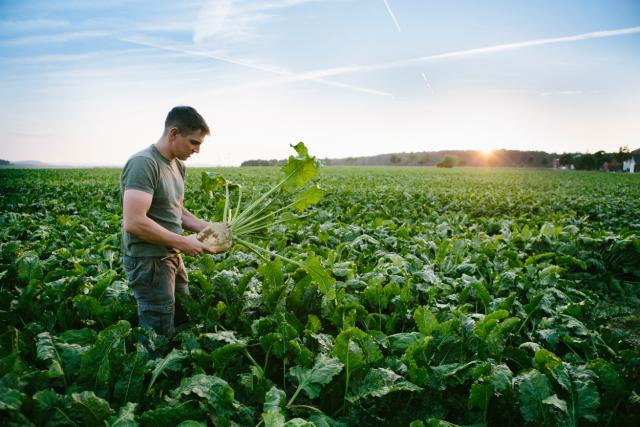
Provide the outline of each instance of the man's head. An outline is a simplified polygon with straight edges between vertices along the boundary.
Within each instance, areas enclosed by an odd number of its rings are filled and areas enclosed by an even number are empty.
[[[169,143],[170,155],[184,161],[194,153],[198,153],[205,137],[210,134],[210,130],[204,119],[194,108],[187,106],[174,107],[167,115],[163,136]]]
[[[210,135],[210,130],[204,119],[194,108],[187,106],[176,106],[168,114],[165,121],[165,125],[164,134],[166,135],[173,126],[178,129],[182,136],[198,131],[202,132],[204,136]]]

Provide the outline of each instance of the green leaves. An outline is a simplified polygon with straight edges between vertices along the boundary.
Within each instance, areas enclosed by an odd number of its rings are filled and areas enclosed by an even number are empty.
[[[552,389],[549,381],[545,375],[535,370],[532,370],[519,376],[516,380],[519,384],[519,391],[520,411],[526,422],[534,422],[546,419],[548,410],[545,406],[552,402],[544,400],[552,396]]]
[[[107,401],[97,396],[91,391],[86,391],[79,393],[72,393],[69,395],[59,395],[50,390],[46,390],[35,393],[33,397],[35,404],[35,409],[39,417],[49,425],[102,425],[113,412]]]
[[[416,308],[413,316],[416,323],[419,331],[424,334],[428,335],[432,334],[438,329],[439,323],[435,316],[428,307],[421,307]]]
[[[595,375],[592,371],[578,366],[562,363],[551,370],[552,376],[568,396],[567,403],[563,406],[568,406],[568,416],[570,425],[577,426],[582,418],[592,422],[598,422],[598,417],[596,411],[600,404],[600,397],[594,381]]]
[[[275,311],[277,305],[281,298],[286,287],[284,280],[284,275],[282,271],[282,264],[279,259],[275,261],[263,264],[258,270],[261,274],[263,278],[262,287],[262,294],[266,306],[271,312]]]
[[[200,217],[210,214],[223,219],[223,210],[243,227],[249,245],[261,240],[261,258],[240,248],[228,254],[183,258],[189,272],[191,297],[178,298],[190,321],[171,339],[128,326],[135,321],[135,303],[118,259],[121,219],[117,186],[119,171],[1,171],[0,253],[0,417],[5,425],[114,425],[118,426],[259,425],[407,425],[414,419],[428,425],[499,425],[505,421],[530,425],[630,425],[640,400],[635,389],[638,332],[637,285],[640,240],[637,236],[640,195],[635,176],[618,174],[584,174],[462,169],[446,176],[429,168],[411,169],[327,168],[300,187],[286,186],[279,168],[225,169],[224,176],[189,172],[184,206]],[[232,182],[241,182],[259,202],[243,216],[227,198],[239,201],[241,189]],[[143,334],[161,356],[151,361],[138,336]],[[293,158],[302,161],[310,154],[300,145]]]
[[[340,360],[350,372],[354,372],[369,364],[379,361],[383,356],[376,342],[372,337],[356,327],[352,327],[340,333],[337,337],[333,352]]]
[[[284,408],[286,395],[285,392],[279,389],[274,385],[265,395],[262,417],[266,427],[270,427],[283,426],[285,423]]]
[[[138,404],[137,403],[127,402],[126,405],[122,406],[117,416],[113,416],[108,419],[106,423],[106,427],[136,427],[139,425],[135,420],[135,410]]]
[[[113,396],[116,401],[123,403],[132,401],[136,402],[141,398],[144,390],[145,375],[146,371],[146,366],[148,359],[148,355],[147,351],[143,349],[141,344],[137,342],[136,350],[126,355],[123,362],[123,367],[116,380],[114,386]]]
[[[314,184],[297,194],[294,200],[292,207],[298,211],[301,212],[305,210],[308,207],[315,204],[321,200],[324,194],[324,190],[321,189],[318,184]]]
[[[329,357],[321,353],[316,358],[316,360],[312,368],[308,369],[298,366],[291,368],[290,375],[297,379],[298,387],[294,394],[294,398],[290,399],[293,401],[301,389],[306,393],[309,398],[315,398],[319,396],[322,386],[328,384],[334,376],[342,370],[343,366],[339,359]]]
[[[189,356],[184,351],[173,349],[168,355],[161,359],[155,362],[155,366],[152,372],[151,380],[147,389],[148,394],[159,376],[167,371],[180,371],[182,362]]]
[[[37,359],[49,362],[49,372],[52,378],[64,377],[64,371],[62,365],[62,360],[57,349],[56,348],[50,334],[47,331],[42,333],[38,334],[37,353]]]
[[[282,168],[282,170],[287,177],[284,186],[285,189],[289,191],[302,187],[306,184],[318,173],[320,166],[315,157],[310,157],[307,149],[303,142],[300,142],[292,147],[296,150],[297,156],[290,156],[287,163]]]
[[[346,398],[352,403],[362,399],[371,397],[376,398],[385,396],[391,393],[402,391],[419,392],[424,389],[410,382],[390,369],[382,368],[375,368],[368,371],[366,375],[360,379],[353,382],[351,389]]]
[[[97,394],[101,396],[107,396],[113,381],[113,377],[118,366],[122,363],[122,359],[124,355],[124,338],[131,334],[131,329],[130,324],[126,321],[122,320],[117,323],[105,329],[99,333],[94,345],[82,355],[80,373],[80,379],[88,383]]]
[[[43,272],[42,263],[36,255],[32,254],[26,254],[18,261],[18,278],[30,282],[33,280],[38,280],[43,278]]]
[[[318,258],[314,256],[309,256],[304,264],[305,270],[318,285],[320,291],[325,295],[330,296],[334,295],[334,290],[335,280],[323,267]]]
[[[179,398],[183,395],[185,396],[194,395],[203,398],[211,409],[215,412],[216,416],[225,419],[234,413],[236,406],[233,390],[226,381],[218,377],[204,374],[198,374],[191,377],[185,378],[181,381],[180,386],[172,391],[172,397]]]
[[[14,389],[6,387],[0,386],[0,410],[7,411],[17,411],[20,409],[22,402],[22,396],[19,390]]]

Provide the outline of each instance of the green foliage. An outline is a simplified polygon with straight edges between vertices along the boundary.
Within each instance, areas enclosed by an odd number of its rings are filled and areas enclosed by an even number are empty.
[[[342,370],[343,365],[338,359],[329,357],[321,353],[317,357],[313,366],[309,370],[299,366],[292,367],[289,374],[297,380],[298,387],[291,400],[292,402],[300,391],[303,390],[309,398],[313,399],[320,395],[321,387],[330,382],[332,378]]]
[[[231,253],[185,259],[192,295],[178,299],[190,319],[171,340],[132,326],[136,320],[136,306],[119,259],[120,207],[117,170],[0,170],[0,417],[3,425],[114,425],[119,426],[262,425],[539,425],[543,426],[638,425],[638,376],[640,312],[638,281],[640,189],[637,175],[504,170],[368,169],[324,168],[304,183],[312,157],[299,145],[293,158],[296,180],[283,185],[255,206],[265,215],[287,208],[254,225],[266,224],[268,232],[246,240],[269,246],[268,261],[238,245]],[[241,194],[256,202],[287,176],[281,169],[241,169],[189,173],[185,206],[200,216],[230,214],[233,222]],[[153,354],[144,349],[139,340],[149,341]],[[231,198],[225,210],[227,187]]]

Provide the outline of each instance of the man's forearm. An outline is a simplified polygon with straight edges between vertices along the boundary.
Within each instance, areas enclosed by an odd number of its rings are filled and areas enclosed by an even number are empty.
[[[151,219],[145,216],[145,217],[135,220],[125,220],[125,229],[126,231],[135,235],[144,241],[155,244],[172,248],[182,249],[184,245],[184,241],[185,237],[172,232],[166,229]]]
[[[199,232],[208,226],[207,222],[202,220],[198,218],[186,209],[182,207],[182,225],[183,229],[188,230],[194,232]]]

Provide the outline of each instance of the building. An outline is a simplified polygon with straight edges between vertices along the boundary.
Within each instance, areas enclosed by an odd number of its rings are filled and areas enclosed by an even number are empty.
[[[628,160],[624,160],[622,170],[625,172],[635,173],[640,171],[640,149],[637,149],[631,152],[631,158]]]

